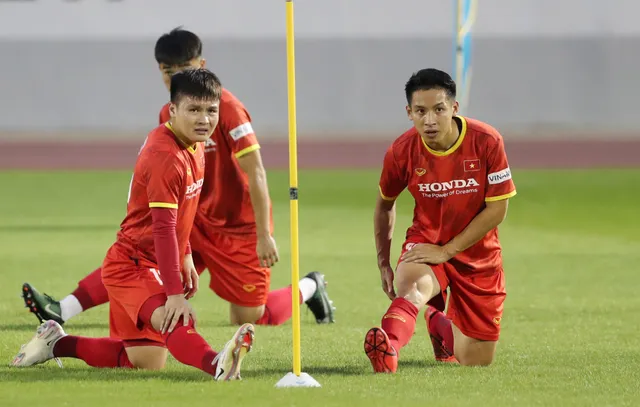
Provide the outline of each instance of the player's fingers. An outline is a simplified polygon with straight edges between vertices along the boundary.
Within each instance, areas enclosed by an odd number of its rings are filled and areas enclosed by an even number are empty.
[[[161,333],[165,334],[169,323],[171,319],[175,310],[171,308],[165,307],[165,313],[161,326]]]
[[[382,283],[382,287],[385,294],[386,295],[391,299],[390,288],[388,280],[385,278],[383,278]]]
[[[392,291],[387,291],[386,294],[387,296],[390,300],[394,300],[395,298],[395,293]]]
[[[191,277],[192,287],[188,290],[186,295],[185,298],[188,299],[192,298],[194,296],[198,289],[199,281],[199,277],[197,273],[194,269],[191,269],[190,273]]]
[[[412,253],[412,255],[407,257],[404,261],[406,262],[419,263],[424,261],[428,258],[427,254],[416,251],[417,252]]]
[[[393,280],[393,276],[389,274],[387,274],[386,280],[388,292],[391,293],[393,293],[395,297],[394,289]]]
[[[405,262],[411,262],[412,260],[415,256],[415,254],[410,252],[406,252],[404,256],[401,257],[401,260]]]
[[[160,332],[163,333],[165,332],[166,324],[168,315],[170,311],[169,308],[165,307],[165,313],[163,317],[160,329]]]
[[[196,329],[197,321],[197,320],[195,312],[192,308],[190,311],[190,316],[193,322],[194,329],[195,327]]]
[[[174,314],[170,324],[167,330],[167,332],[171,333],[174,329],[183,313],[181,311],[177,310],[176,311]]]
[[[196,270],[193,270],[192,273],[193,288],[193,294],[194,294],[198,291],[199,287],[199,276]]]
[[[187,270],[187,271],[185,274],[185,284],[189,291],[190,290],[191,290],[193,286],[191,274],[191,270]]]
[[[182,314],[183,320],[183,326],[188,326],[190,319],[191,314],[189,309],[187,307]]]

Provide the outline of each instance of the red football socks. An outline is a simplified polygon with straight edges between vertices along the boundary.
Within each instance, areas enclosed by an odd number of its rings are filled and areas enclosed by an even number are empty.
[[[292,287],[288,286],[280,289],[269,292],[264,313],[260,319],[255,323],[258,325],[270,325],[274,326],[282,324],[291,318],[292,314]],[[299,296],[300,302],[302,305],[303,299],[301,294]]]
[[[59,357],[68,357],[80,359],[91,366],[101,368],[114,368],[118,367],[125,368],[134,368],[129,360],[122,340],[107,338],[91,338],[75,336],[65,336],[58,340],[54,347],[53,352],[54,356]]]
[[[101,268],[98,268],[95,270],[80,281],[76,290],[72,293],[78,300],[84,311],[91,308],[109,302],[107,291],[102,281],[101,274]]]
[[[419,311],[417,307],[403,298],[397,298],[392,301],[391,305],[382,319],[382,328],[387,334],[390,340],[392,346],[398,354],[400,349],[408,343],[414,332],[416,323],[417,316]]]
[[[437,311],[432,314],[428,320],[428,330],[433,333],[434,333],[440,337],[446,350],[450,355],[454,355],[454,340],[451,322],[446,316],[443,312]]]
[[[170,353],[181,363],[195,367],[213,376],[215,373],[215,367],[212,363],[217,354],[200,334],[195,331],[192,319],[187,326],[183,326],[183,320],[181,317],[172,333],[166,332],[163,336],[164,341]]]

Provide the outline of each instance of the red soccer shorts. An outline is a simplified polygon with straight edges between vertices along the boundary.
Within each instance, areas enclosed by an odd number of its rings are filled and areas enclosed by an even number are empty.
[[[148,345],[150,341],[159,345],[164,343],[161,334],[152,328],[149,323],[143,323],[139,318],[140,309],[148,300],[157,302],[157,304],[149,304],[145,306],[157,308],[165,305],[166,299],[160,274],[156,268],[138,264],[114,246],[108,251],[102,266],[102,279],[108,293],[110,302],[110,336],[127,341],[135,341]]]
[[[211,228],[204,228],[196,223],[193,227],[190,239],[193,254],[194,262],[199,273],[208,268],[211,277],[210,288],[221,298],[233,304],[248,307],[256,307],[266,304],[268,294],[270,287],[270,269],[260,266],[256,250],[257,242],[255,235],[238,235],[226,234],[215,231]]]
[[[463,273],[459,272],[454,260],[439,265],[431,266],[440,286],[443,297],[446,289],[450,288],[447,316],[458,329],[465,335],[472,338],[489,341],[498,341],[500,333],[500,323],[502,318],[504,301],[506,296],[504,272],[501,267],[485,272]],[[425,243],[414,238],[406,241],[402,246],[402,255],[415,244]]]

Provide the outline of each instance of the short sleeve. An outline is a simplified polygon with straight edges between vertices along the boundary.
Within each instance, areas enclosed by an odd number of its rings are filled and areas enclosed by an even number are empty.
[[[382,171],[379,184],[380,193],[382,198],[390,201],[395,200],[402,191],[407,187],[407,183],[402,173],[395,157],[393,146],[387,150],[384,158]]]
[[[223,130],[229,139],[233,154],[238,158],[251,152],[258,150],[260,147],[251,122],[251,118],[249,114],[241,103],[236,101],[228,106],[223,106],[224,114],[224,126]]]
[[[166,152],[156,152],[154,153],[149,153],[145,167],[148,181],[147,186],[147,196],[150,208],[170,208],[177,209],[180,196],[184,180],[184,171],[182,163],[177,156]]]
[[[513,181],[506,154],[502,137],[498,137],[497,141],[490,147],[487,153],[487,186],[485,192],[485,201],[489,202],[501,200],[510,198],[516,195],[516,189]]]

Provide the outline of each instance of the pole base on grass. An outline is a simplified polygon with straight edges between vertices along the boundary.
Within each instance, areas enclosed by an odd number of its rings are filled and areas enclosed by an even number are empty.
[[[321,385],[307,373],[302,373],[298,376],[291,372],[289,372],[274,386],[278,388],[303,387],[321,387]]]

